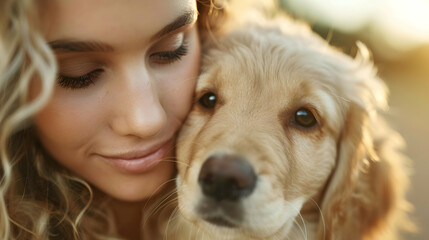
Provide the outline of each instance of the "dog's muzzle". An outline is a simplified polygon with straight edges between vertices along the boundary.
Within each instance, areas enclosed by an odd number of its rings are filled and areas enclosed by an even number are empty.
[[[242,220],[243,212],[240,200],[245,197],[251,194],[255,188],[257,177],[253,168],[247,160],[240,156],[236,155],[213,155],[205,160],[201,168],[198,179],[202,191],[205,197],[201,202],[199,206],[198,211],[205,220],[214,224],[229,227],[233,227]]]

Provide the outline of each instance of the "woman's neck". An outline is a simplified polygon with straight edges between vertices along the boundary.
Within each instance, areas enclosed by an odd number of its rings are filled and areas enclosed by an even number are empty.
[[[169,186],[164,187],[162,190],[146,200],[144,200],[137,202],[128,202],[115,199],[111,199],[109,202],[109,206],[113,212],[117,234],[121,237],[128,240],[160,239],[162,238],[159,234],[164,232],[161,229],[177,205],[175,201],[176,197],[172,192],[174,191],[175,187],[174,183]]]
[[[111,200],[110,206],[114,214],[116,229],[117,227],[117,233],[122,237],[128,240],[141,240],[141,229],[143,225],[142,222],[142,218],[144,203],[140,202],[126,202],[114,199]]]

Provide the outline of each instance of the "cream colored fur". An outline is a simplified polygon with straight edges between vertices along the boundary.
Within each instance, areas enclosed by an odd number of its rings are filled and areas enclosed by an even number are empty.
[[[363,239],[397,239],[400,227],[407,223],[405,211],[408,206],[404,196],[408,181],[406,159],[400,152],[402,142],[400,136],[386,125],[378,112],[386,108],[387,89],[374,70],[365,47],[361,44],[355,60],[335,49],[305,26],[288,20],[277,20],[258,24],[252,23],[235,28],[205,48],[202,70],[196,89],[194,106],[180,134],[178,142],[178,168],[179,174],[177,182],[180,214],[169,219],[166,239],[292,239],[344,240]],[[198,175],[205,158],[216,153],[229,153],[243,155],[254,168],[258,178],[255,190],[241,202],[245,217],[235,228],[221,227],[203,221],[197,207],[204,198],[198,183]],[[296,125],[293,120],[295,111],[303,107],[310,109],[319,123],[313,128],[305,129]],[[204,109],[197,100],[206,92],[214,92],[218,100],[214,109]]]

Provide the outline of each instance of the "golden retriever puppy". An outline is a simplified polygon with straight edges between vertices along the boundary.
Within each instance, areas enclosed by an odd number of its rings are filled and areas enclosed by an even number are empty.
[[[292,239],[335,239],[339,240],[374,239],[392,240],[399,238],[398,228],[407,220],[404,192],[408,182],[405,159],[398,151],[402,139],[383,122],[378,112],[386,107],[386,87],[376,75],[374,68],[368,60],[368,51],[361,45],[355,60],[335,49],[303,25],[284,20],[271,23],[251,24],[233,29],[204,49],[202,71],[196,89],[194,106],[179,136],[177,157],[179,175],[177,179],[179,209],[182,215],[169,222],[169,239]]]

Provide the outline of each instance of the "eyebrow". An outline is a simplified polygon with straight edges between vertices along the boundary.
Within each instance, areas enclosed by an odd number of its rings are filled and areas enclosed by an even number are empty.
[[[189,10],[174,20],[174,21],[167,25],[152,37],[152,39],[161,38],[166,35],[172,32],[185,26],[192,24],[196,19],[197,13],[193,10]]]
[[[51,48],[56,52],[109,52],[113,51],[113,47],[107,44],[99,42],[93,41],[79,41],[71,39],[60,39],[62,40],[58,40],[52,41],[48,43]]]
[[[108,44],[96,41],[82,41],[71,39],[62,39],[49,42],[48,41],[48,45],[57,53],[78,52],[110,52],[114,50],[114,48]],[[196,19],[196,13],[194,10],[186,11],[186,12],[167,25],[154,35],[151,39],[160,38],[176,30],[188,25],[192,24]]]

